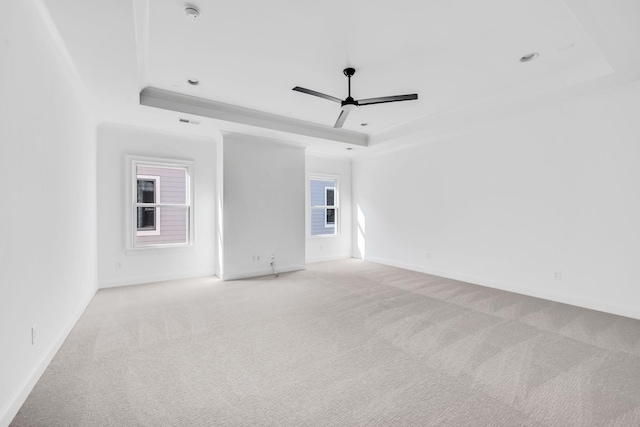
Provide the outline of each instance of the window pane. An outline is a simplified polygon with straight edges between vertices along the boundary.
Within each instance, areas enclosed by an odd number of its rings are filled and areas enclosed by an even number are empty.
[[[155,230],[156,218],[156,208],[150,207],[137,207],[137,230]]]
[[[335,224],[331,226],[327,226],[326,221],[326,209],[322,208],[311,208],[311,234],[315,236],[320,235],[331,235],[335,234],[336,229]]]
[[[325,206],[326,190],[324,190],[328,187],[336,188],[336,180],[332,180],[322,179],[324,180],[311,179],[309,188],[310,192],[310,202],[311,206]]]
[[[161,167],[155,166],[137,165],[136,172],[138,179],[147,181],[146,176],[158,177],[156,187],[157,194],[155,203],[182,204],[187,204],[187,171],[181,168]],[[137,202],[142,202],[139,194]]]
[[[335,191],[334,188],[326,188],[326,205],[329,206],[333,206],[335,205],[334,200],[334,195]]]
[[[188,243],[189,230],[188,229],[189,207],[163,207],[161,208],[145,208],[148,209],[155,209],[155,219],[157,227],[160,231],[156,234],[150,235],[136,235],[135,247],[142,247],[152,245],[175,244],[184,244]]]
[[[137,179],[137,203],[155,203],[155,186],[156,180]]]
[[[335,209],[327,209],[326,212],[326,224],[329,225],[335,226]]]

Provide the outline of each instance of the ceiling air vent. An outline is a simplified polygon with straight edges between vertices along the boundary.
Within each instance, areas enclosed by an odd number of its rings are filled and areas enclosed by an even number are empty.
[[[199,125],[200,123],[200,121],[193,120],[184,118],[179,118],[179,122],[182,123],[188,124]]]

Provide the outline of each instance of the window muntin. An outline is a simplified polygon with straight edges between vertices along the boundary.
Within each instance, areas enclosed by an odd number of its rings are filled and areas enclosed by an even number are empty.
[[[310,236],[329,236],[338,234],[338,214],[339,208],[338,204],[337,179],[331,178],[314,177],[309,179],[310,209]]]
[[[191,193],[191,165],[182,162],[177,164],[140,160],[133,160],[132,165],[132,206],[132,248],[148,248],[182,246],[191,245],[192,216]]]

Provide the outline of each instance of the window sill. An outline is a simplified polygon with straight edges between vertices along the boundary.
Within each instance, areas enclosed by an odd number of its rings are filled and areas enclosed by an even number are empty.
[[[311,239],[316,239],[316,238],[320,239],[337,238],[342,236],[338,233],[334,234],[318,235],[308,235],[307,237]]]
[[[160,231],[159,230],[157,231],[153,230],[155,231],[137,231],[137,232],[136,236],[140,237],[141,236],[158,236],[160,235]]]
[[[143,255],[161,253],[173,252],[190,251],[194,250],[194,244],[182,244],[180,245],[172,245],[154,246],[150,246],[135,248],[128,248],[124,251],[126,255]]]

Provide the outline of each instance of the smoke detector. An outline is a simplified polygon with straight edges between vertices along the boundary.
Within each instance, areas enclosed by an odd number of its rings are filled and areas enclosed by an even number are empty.
[[[194,7],[190,6],[189,6],[185,8],[185,13],[188,18],[193,21],[195,21],[200,15],[200,14],[199,10]]]

